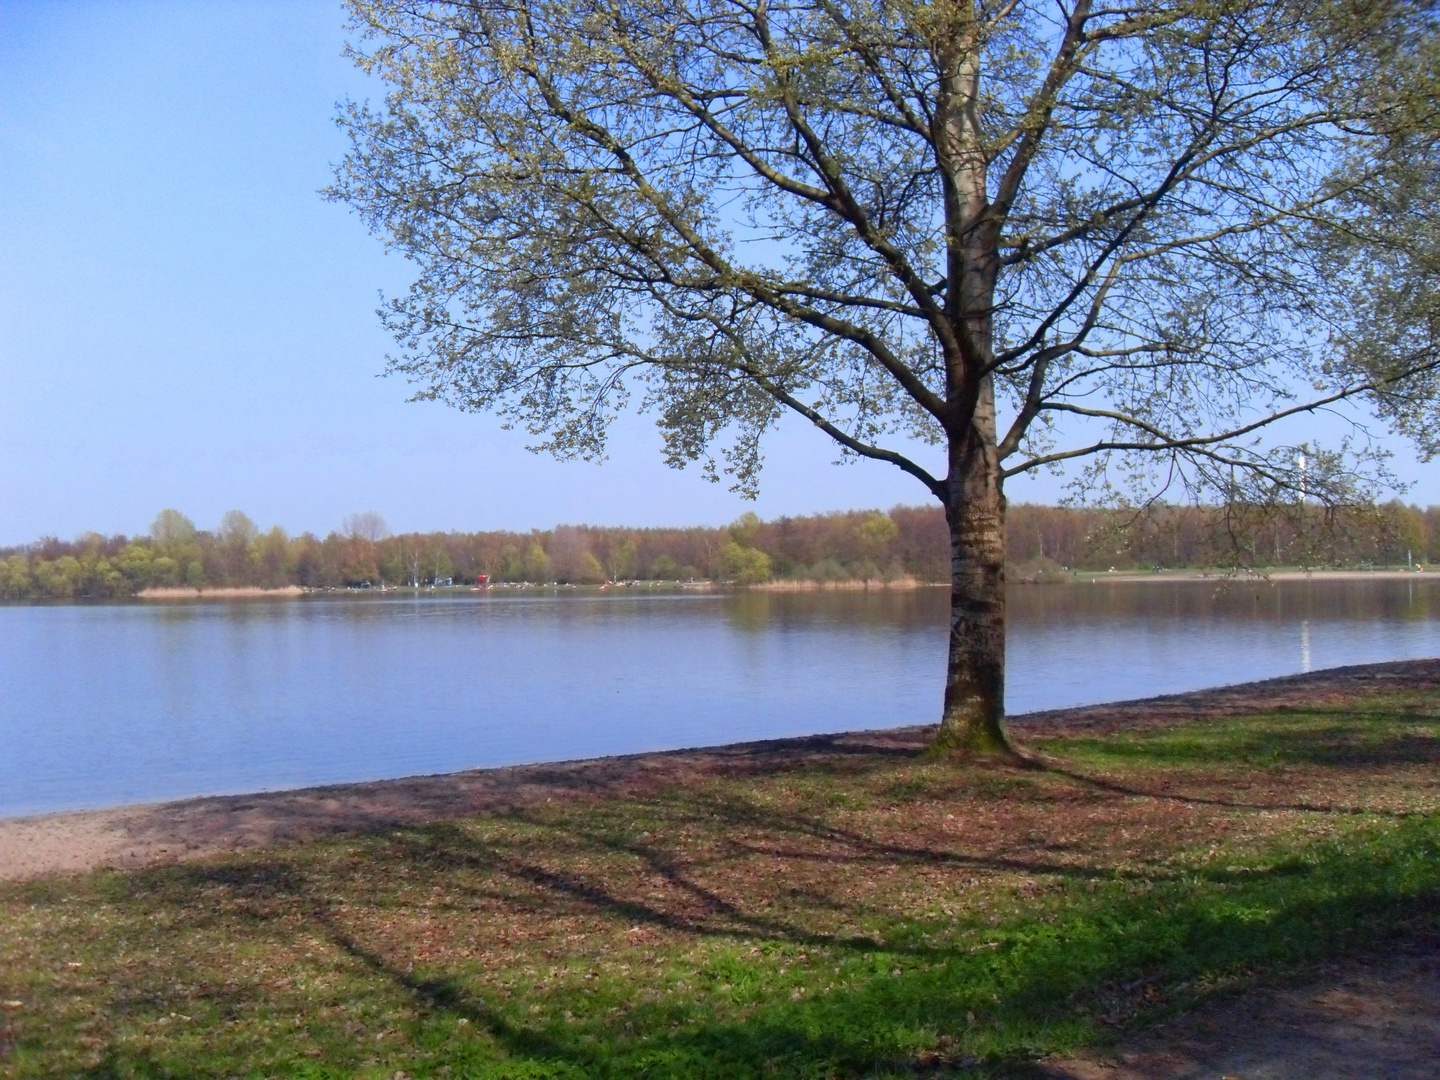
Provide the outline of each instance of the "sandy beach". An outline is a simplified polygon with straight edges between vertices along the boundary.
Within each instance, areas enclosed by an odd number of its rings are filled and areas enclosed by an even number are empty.
[[[277,598],[303,596],[307,590],[297,585],[272,588],[248,587],[212,587],[202,588],[180,587],[152,587],[144,589],[136,594],[136,599],[149,600],[223,599],[264,598],[273,597]]]
[[[1208,581],[1221,585],[1306,581],[1354,581],[1427,580],[1428,572],[1423,569],[1346,570],[1286,570],[1232,573],[1216,570],[1182,569],[1157,571],[1129,571],[1079,570],[1038,580],[1013,573],[1010,580],[1015,584],[1160,583]],[[826,581],[783,578],[746,586],[735,586],[716,581],[631,583],[642,586],[706,591],[728,589],[759,592],[874,591],[948,587],[948,582],[922,581],[907,576],[891,579],[849,579]],[[343,592],[347,590],[314,590],[295,585],[277,588],[235,587],[195,588],[183,587],[150,587],[135,594],[137,599],[154,601],[247,599],[300,597],[317,592]],[[555,585],[542,585],[497,583],[491,588],[554,589]],[[561,586],[589,591],[607,591],[616,587],[612,582],[593,586]],[[485,591],[483,586],[471,591]]]

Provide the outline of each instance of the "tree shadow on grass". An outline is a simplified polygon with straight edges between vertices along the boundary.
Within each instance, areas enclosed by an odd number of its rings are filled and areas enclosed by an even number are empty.
[[[208,797],[125,811],[118,821],[129,843],[159,850],[233,850],[345,834],[360,835],[439,820],[453,820],[537,805],[621,798],[714,779],[763,778],[781,775],[832,778],[858,777],[912,757],[927,744],[931,728],[914,728],[820,735],[580,761],[477,770],[449,774],[235,796]]]
[[[1307,855],[1307,869],[1167,883],[1139,895],[1114,887],[1097,894],[1073,895],[1040,923],[1018,920],[994,930],[994,948],[942,947],[920,953],[827,939],[831,957],[884,960],[845,987],[820,991],[796,1000],[784,994],[784,979],[750,1010],[717,1009],[703,999],[681,1006],[680,1022],[662,1010],[631,1012],[637,1031],[625,1036],[592,1018],[544,1036],[494,1016],[455,983],[416,980],[376,956],[370,961],[376,972],[406,986],[436,1008],[462,1009],[513,1054],[578,1066],[587,1076],[742,1077],[773,1075],[865,1075],[1012,1062],[1092,1037],[1100,1019],[1122,1022],[1139,1012],[1161,1008],[1201,977],[1313,961],[1343,948],[1373,944],[1406,923],[1432,918],[1440,889],[1434,827],[1383,840],[1360,856],[1338,845],[1321,845]],[[584,996],[558,994],[545,1011],[552,1016]]]
[[[948,952],[919,944],[920,935],[909,933],[907,941],[879,941],[871,934],[825,933],[805,925],[803,912],[791,920],[729,898],[701,880],[705,872],[722,873],[724,863],[753,858],[809,863],[822,870],[873,871],[922,867],[1091,885],[1121,882],[1143,885],[1178,876],[1179,870],[1162,866],[1137,868],[1083,860],[1072,853],[1069,861],[1046,857],[1046,849],[1064,849],[1069,845],[1041,845],[1033,855],[979,854],[939,846],[882,841],[818,817],[775,809],[738,796],[698,793],[684,802],[645,801],[638,816],[648,824],[663,819],[662,835],[674,835],[701,824],[715,836],[717,851],[702,859],[677,851],[638,827],[628,830],[578,814],[558,823],[519,809],[501,820],[523,826],[522,840],[483,839],[461,826],[444,823],[394,834],[389,840],[398,857],[448,875],[460,872],[501,873],[558,900],[637,925],[646,925],[693,936],[750,940],[757,938],[799,946],[887,952],[932,958]],[[578,850],[614,865],[631,866],[668,886],[675,901],[665,906],[616,891],[613,883],[633,874],[575,873],[546,865],[534,858],[537,835],[549,837],[544,847]],[[839,912],[850,923],[888,917],[857,902],[816,904],[813,895],[804,906]],[[788,890],[786,896],[800,899],[807,891]]]
[[[1313,709],[1271,713],[1218,724],[1194,724],[1168,729],[1138,732],[1126,737],[1071,741],[1098,756],[1141,762],[1156,766],[1199,766],[1228,764],[1314,766],[1335,769],[1435,763],[1440,760],[1440,718],[1422,713],[1397,711]]]
[[[1038,762],[1044,770],[1098,790],[1165,801],[1256,811],[1281,810],[1329,814],[1406,818],[1416,813],[1370,806],[1286,800],[1258,801],[1160,790],[1089,773],[1070,763],[1076,757],[1088,762],[1109,762],[1128,766],[1147,765],[1157,769],[1219,767],[1245,765],[1256,768],[1319,767],[1334,771],[1427,765],[1440,767],[1440,737],[1415,731],[1437,731],[1435,717],[1399,712],[1316,711],[1273,718],[1260,717],[1243,724],[1220,727],[1194,726],[1136,735],[1128,739],[1068,740],[1046,746],[1063,756],[1045,758]]]
[[[324,939],[380,998],[402,997],[421,1023],[462,1018],[490,1041],[489,1060],[450,1061],[444,1044],[400,1065],[417,1080],[448,1066],[450,1075],[483,1078],[653,1077],[662,1080],[796,1076],[954,1075],[994,1069],[1090,1040],[1106,1021],[1115,1024],[1182,999],[1199,980],[1319,959],[1343,948],[1370,946],[1407,924],[1433,917],[1440,903],[1440,831],[1433,820],[1410,821],[1313,847],[1247,873],[1136,874],[1101,865],[1078,868],[1012,858],[973,860],[976,867],[1072,882],[1062,893],[989,924],[984,908],[948,921],[891,915],[879,938],[814,932],[803,921],[758,911],[698,883],[690,861],[614,824],[595,826],[582,813],[547,821],[516,814],[499,840],[448,823],[403,830],[372,841],[371,858],[336,868],[277,854],[215,866],[189,865],[115,877],[153,912],[205,919],[196,909],[216,905],[248,926],[270,921],[276,933]],[[432,953],[417,958],[352,913],[385,897],[388,881],[368,878],[379,868],[439,887],[459,907],[477,889],[493,900],[507,895],[491,881],[519,881],[530,891],[526,917],[543,920],[585,911],[616,927],[641,921],[708,946],[688,991],[645,1002],[632,979],[599,959],[596,980],[528,990],[508,999],[463,961]],[[927,847],[889,844],[741,800],[710,799],[696,807],[663,806],[669,814],[703,815],[717,831],[760,828],[835,844],[860,859],[944,863],[965,857]],[[559,871],[543,855],[563,846],[651,871],[672,885],[672,903],[641,900],[615,890],[603,870]],[[161,1048],[118,1050],[90,1077],[201,1075],[169,1060]],[[809,955],[785,973],[764,950],[772,946]],[[296,1076],[344,1075],[297,1059],[287,1071]],[[726,988],[747,979],[754,990],[741,1002]],[[602,1005],[628,999],[623,1024]]]
[[[1399,820],[1424,815],[1422,811],[1393,810],[1369,806],[1350,806],[1328,803],[1277,800],[1273,801],[1252,801],[1186,794],[1168,790],[1157,791],[1135,785],[1129,785],[1107,778],[1084,773],[1051,760],[1043,763],[1044,770],[1098,790],[1121,796],[1140,797],[1181,804],[1253,811],[1288,811],[1347,816],[1373,816]]]

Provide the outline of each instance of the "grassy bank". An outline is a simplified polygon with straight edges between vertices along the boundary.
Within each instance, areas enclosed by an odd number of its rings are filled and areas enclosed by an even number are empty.
[[[1403,691],[1164,729],[1033,742],[1051,763],[1044,771],[992,771],[900,754],[852,753],[743,776],[703,776],[646,793],[550,804],[146,870],[48,878],[0,887],[0,1077],[694,1077],[986,1075],[1040,1054],[1076,1048],[1225,988],[1440,927],[1440,692]]]

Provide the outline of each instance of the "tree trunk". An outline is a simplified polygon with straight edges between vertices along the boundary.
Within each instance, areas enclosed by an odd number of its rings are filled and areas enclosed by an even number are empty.
[[[971,4],[954,5],[955,22],[942,58],[941,106],[937,115],[937,148],[943,167],[948,250],[946,314],[959,332],[946,348],[946,401],[954,411],[947,422],[949,458],[944,498],[950,543],[952,589],[947,676],[942,718],[933,749],[939,752],[1013,756],[1003,728],[1005,647],[1004,512],[993,379],[993,331],[1001,219],[989,202],[987,135],[981,122],[979,25]]]
[[[937,751],[988,755],[1013,753],[1003,728],[1005,656],[1004,500],[995,437],[994,397],[987,380],[970,432],[952,441],[946,516],[949,528],[952,586],[947,676],[941,725],[934,744]]]

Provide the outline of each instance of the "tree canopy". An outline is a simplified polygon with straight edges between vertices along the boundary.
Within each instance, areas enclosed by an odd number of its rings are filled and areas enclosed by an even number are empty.
[[[727,434],[724,461],[744,491],[757,481],[759,437],[785,407],[807,416],[848,448],[923,472],[879,442],[899,429],[936,442],[966,409],[946,388],[956,368],[991,374],[1010,422],[999,438],[1007,476],[1070,457],[1154,449],[1198,483],[1228,488],[1231,466],[1248,466],[1272,484],[1296,486],[1295,447],[1257,444],[1257,422],[1362,395],[1431,451],[1437,311],[1435,45],[1433,18],[1423,6],[1208,1],[1165,5],[728,3],[355,2],[355,20],[372,47],[355,55],[393,88],[382,112],[352,104],[344,118],[355,144],[333,188],[420,266],[420,279],[384,313],[404,348],[393,364],[430,394],[469,409],[497,409],[562,454],[599,454],[607,420],[635,388],[659,411],[672,461],[696,460]],[[968,270],[994,280],[992,347],[967,332],[963,250],[985,238],[990,262]],[[1307,491],[1317,496],[1356,473],[1318,446],[1307,456]],[[1087,438],[1061,446],[1059,421],[1079,416]]]
[[[959,0],[844,3],[840,0],[476,0],[424,3],[352,0],[359,63],[389,87],[383,106],[350,105],[341,117],[353,143],[331,190],[418,265],[417,281],[381,313],[401,346],[391,368],[418,382],[420,395],[499,414],[559,455],[601,455],[609,420],[629,403],[656,410],[671,463],[696,462],[753,494],[762,458],[760,439],[786,409],[805,417],[851,453],[890,462],[917,478],[948,509],[956,607],[946,715],[981,716],[996,743],[1003,664],[1003,481],[1024,472],[1078,462],[1090,487],[1150,494],[1178,485],[1199,500],[1351,499],[1384,477],[1385,446],[1370,436],[1373,417],[1435,453],[1439,324],[1437,19],[1429,4],[1219,0],[1111,5],[1084,0]],[[1290,422],[1321,410],[1340,411],[1353,426],[1322,445]],[[905,450],[916,439],[945,447],[945,470],[928,467]]]

